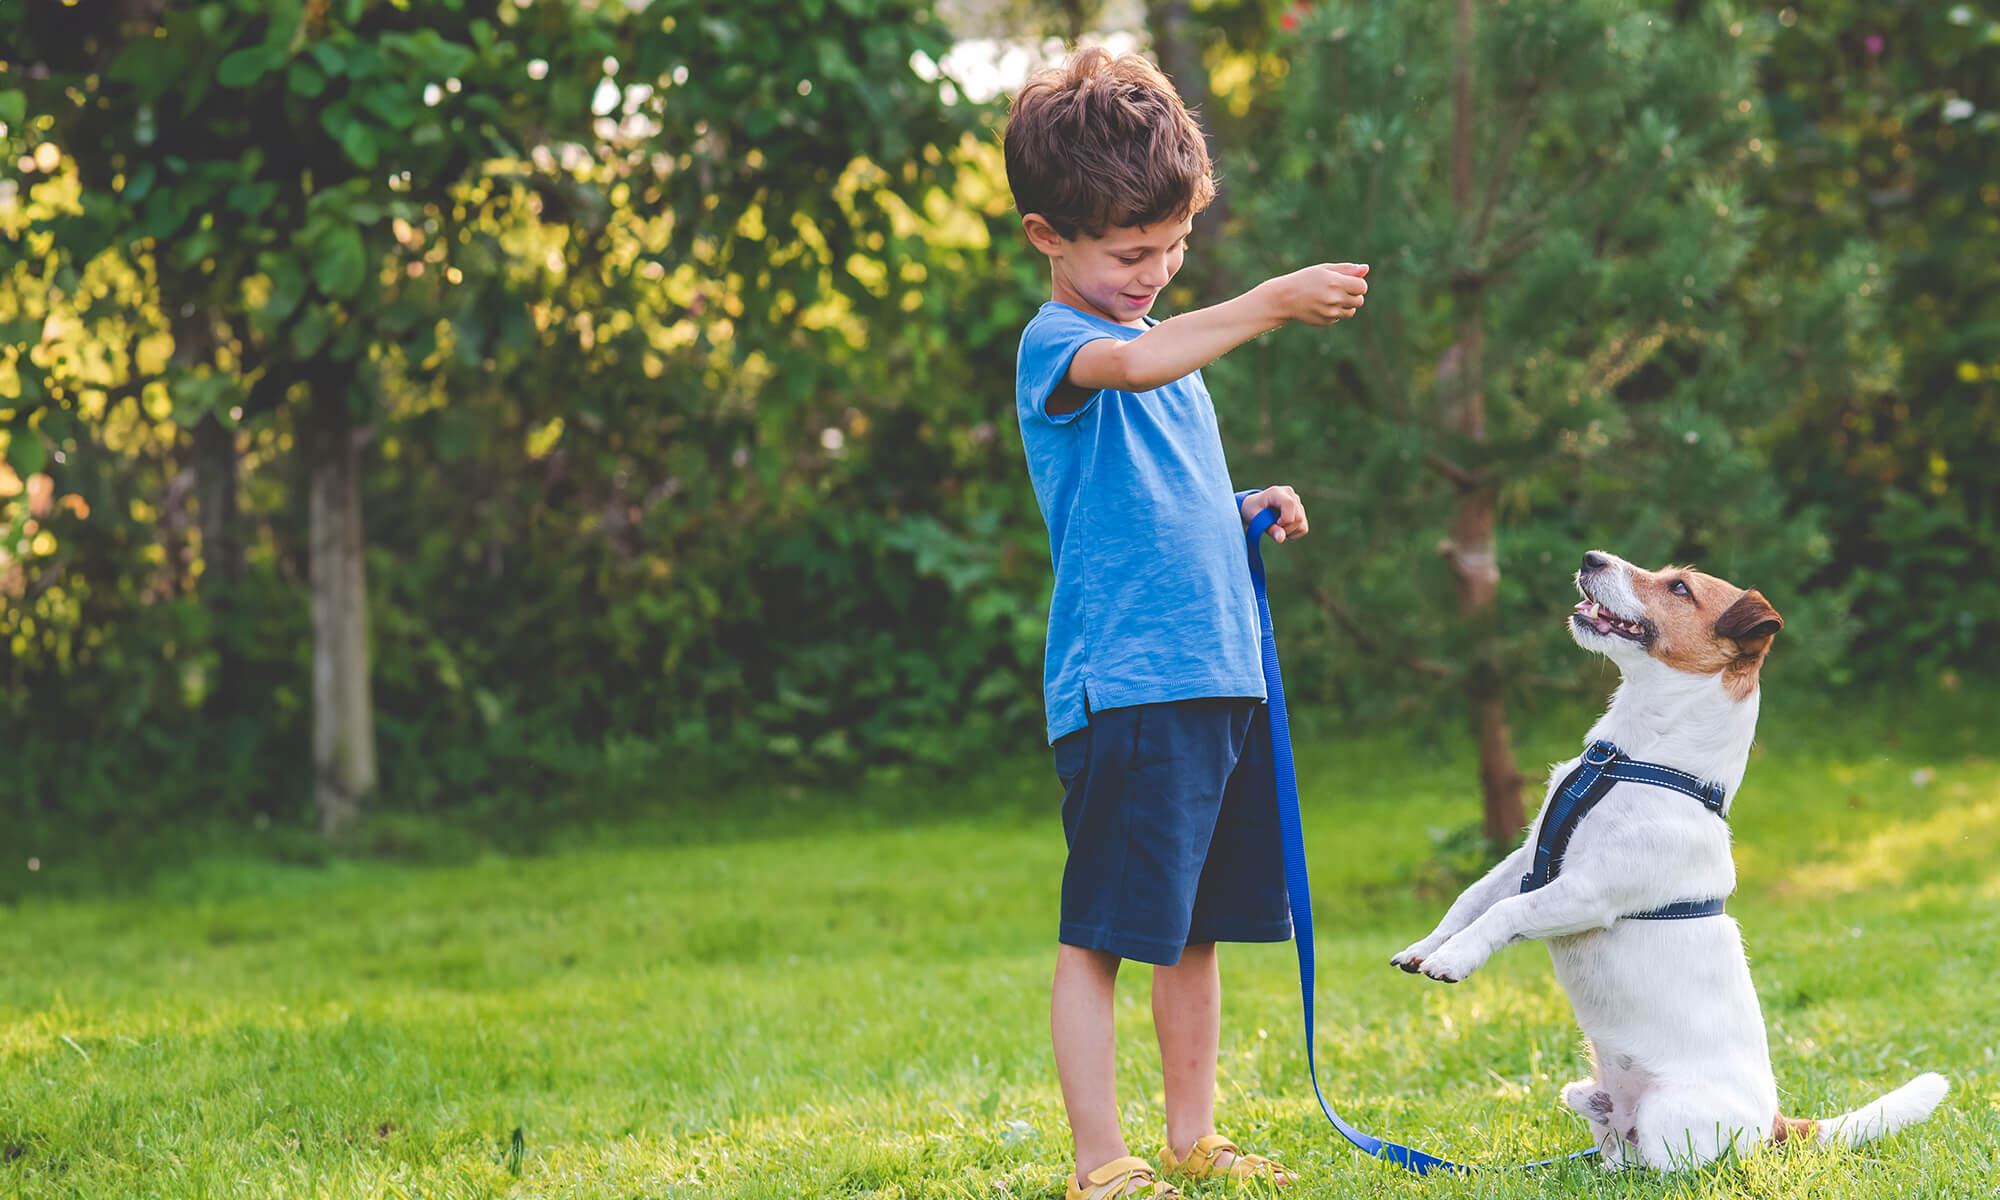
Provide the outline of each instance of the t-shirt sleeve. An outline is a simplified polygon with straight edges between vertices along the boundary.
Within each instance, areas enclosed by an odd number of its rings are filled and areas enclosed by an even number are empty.
[[[1116,337],[1067,306],[1052,306],[1037,314],[1024,331],[1017,360],[1017,405],[1024,417],[1031,415],[1055,424],[1069,423],[1087,411],[1101,393],[1093,392],[1073,411],[1050,415],[1046,405],[1065,381],[1070,364],[1078,351],[1090,341]]]

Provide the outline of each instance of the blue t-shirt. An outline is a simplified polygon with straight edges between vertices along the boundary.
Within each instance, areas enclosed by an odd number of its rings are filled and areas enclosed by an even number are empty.
[[[1046,409],[1080,347],[1102,337],[1130,340],[1144,333],[1052,300],[1042,306],[1023,333],[1017,360],[1017,412],[1035,493],[1047,526],[1055,575],[1045,661],[1047,731],[1050,742],[1087,725],[1093,710],[1204,697],[1264,697],[1259,633],[1236,494],[1232,491],[1213,405],[1198,371],[1144,394],[1099,390],[1075,411],[1051,416]]]

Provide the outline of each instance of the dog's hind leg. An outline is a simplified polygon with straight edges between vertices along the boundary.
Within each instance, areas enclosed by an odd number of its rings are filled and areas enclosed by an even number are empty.
[[[1685,1087],[1664,1087],[1650,1091],[1637,1107],[1630,1152],[1647,1166],[1664,1171],[1681,1170],[1708,1164],[1733,1151],[1741,1157],[1748,1156],[1762,1141],[1765,1130],[1755,1117],[1738,1117],[1716,1093]]]
[[[1560,1089],[1563,1103],[1589,1120],[1593,1141],[1599,1151],[1599,1162],[1607,1169],[1616,1170],[1628,1165],[1625,1156],[1634,1122],[1633,1114],[1621,1108],[1605,1085],[1594,1077],[1573,1082]]]

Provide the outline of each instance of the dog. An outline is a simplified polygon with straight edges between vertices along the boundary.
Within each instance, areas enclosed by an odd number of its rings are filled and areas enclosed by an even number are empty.
[[[1700,781],[1718,808],[1645,782],[1615,782],[1576,824],[1560,854],[1560,873],[1532,891],[1522,891],[1538,861],[1533,837],[1460,896],[1431,934],[1391,958],[1394,966],[1449,983],[1465,979],[1501,947],[1521,939],[1544,939],[1588,1045],[1595,1076],[1564,1086],[1561,1099],[1590,1122],[1604,1166],[1682,1169],[1799,1137],[1852,1146],[1920,1121],[1941,1102],[1950,1085],[1931,1072],[1853,1112],[1816,1122],[1781,1116],[1765,1031],[1736,920],[1724,914],[1658,920],[1670,903],[1728,896],[1736,881],[1725,815],[1744,777],[1760,705],[1759,672],[1783,620],[1763,595],[1689,568],[1647,571],[1608,553],[1591,551],[1574,578],[1582,597],[1567,619],[1574,640],[1618,665],[1622,682],[1586,741],[1610,743],[1626,757]],[[1556,766],[1534,829],[1539,829],[1581,757]]]

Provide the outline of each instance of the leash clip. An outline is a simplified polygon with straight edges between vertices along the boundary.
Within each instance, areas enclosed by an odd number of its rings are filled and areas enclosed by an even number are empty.
[[[1592,766],[1604,766],[1610,764],[1618,755],[1618,748],[1607,742],[1600,741],[1592,744],[1586,751],[1583,761]]]

